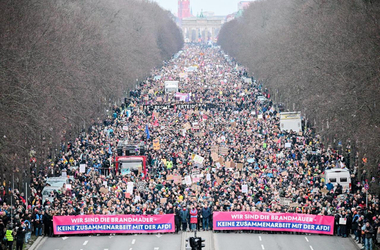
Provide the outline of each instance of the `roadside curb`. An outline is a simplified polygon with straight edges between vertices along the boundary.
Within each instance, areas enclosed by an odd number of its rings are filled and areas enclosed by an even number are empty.
[[[361,244],[356,242],[355,239],[355,235],[351,234],[350,233],[350,237],[349,237],[352,242],[357,246],[357,249],[361,249],[365,246]]]
[[[29,249],[30,250],[37,250],[39,246],[43,244],[46,241],[47,237],[43,236],[39,236]]]

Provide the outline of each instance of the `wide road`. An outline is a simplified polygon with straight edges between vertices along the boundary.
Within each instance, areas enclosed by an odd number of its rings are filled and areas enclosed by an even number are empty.
[[[350,238],[344,238],[332,236],[309,235],[269,234],[257,234],[213,233],[214,242],[207,242],[211,238],[206,237],[206,249],[223,250],[355,250],[359,249]],[[181,234],[172,234],[156,235],[129,235],[107,236],[73,236],[48,238],[37,250],[179,250],[184,249],[181,240]],[[198,236],[203,236],[201,232]]]
[[[351,239],[332,236],[326,236],[312,235],[308,236],[302,235],[276,234],[253,234],[217,233],[219,234],[214,234],[215,250],[267,250],[355,250],[359,249],[356,244],[353,243]]]
[[[99,236],[74,236],[60,237],[48,238],[37,250],[146,250],[179,250],[181,242],[181,235],[176,235],[170,234],[160,235],[154,234],[156,235],[128,235],[106,236],[103,235]]]

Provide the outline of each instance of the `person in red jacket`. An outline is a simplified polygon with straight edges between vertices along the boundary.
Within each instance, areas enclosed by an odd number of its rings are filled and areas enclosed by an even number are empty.
[[[198,212],[194,205],[191,206],[190,215],[190,222],[191,228],[189,228],[193,231],[196,231],[197,225],[197,220],[198,220],[197,218]]]

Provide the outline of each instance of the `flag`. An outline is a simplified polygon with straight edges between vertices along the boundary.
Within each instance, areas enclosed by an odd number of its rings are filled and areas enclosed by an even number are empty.
[[[150,139],[150,135],[148,125],[147,124],[145,130],[147,138],[148,139]]]
[[[108,150],[108,154],[111,155],[112,155],[112,151],[111,146],[109,143]]]

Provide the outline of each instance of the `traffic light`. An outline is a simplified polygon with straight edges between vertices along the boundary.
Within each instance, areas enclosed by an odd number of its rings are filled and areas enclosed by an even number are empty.
[[[202,248],[206,247],[204,246],[206,245],[202,243],[206,241],[205,240],[199,237],[200,241],[199,242],[199,248],[197,249],[202,250]]]
[[[202,243],[206,241],[200,237],[190,237],[190,244],[191,250],[202,250],[203,246],[204,247],[206,246]]]
[[[196,239],[195,241],[196,237],[190,237],[190,244],[191,250],[197,250],[196,245]]]
[[[190,247],[189,242],[190,238],[185,240],[186,241],[185,246],[185,250],[192,250],[191,245]]]

